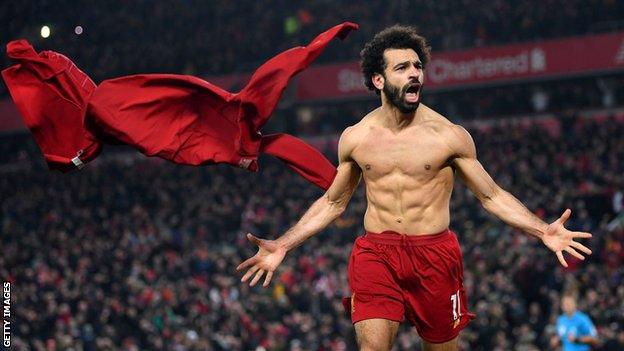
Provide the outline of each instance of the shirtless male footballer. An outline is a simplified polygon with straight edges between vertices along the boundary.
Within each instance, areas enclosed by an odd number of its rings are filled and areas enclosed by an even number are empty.
[[[497,185],[477,160],[475,145],[468,131],[420,103],[425,68],[430,56],[430,48],[413,27],[396,25],[379,32],[361,51],[361,63],[366,85],[381,97],[381,106],[368,114],[358,123],[344,130],[338,144],[339,164],[336,177],[327,192],[312,205],[294,227],[275,240],[266,240],[247,233],[248,239],[259,247],[257,254],[240,264],[236,270],[247,270],[241,280],[253,286],[265,275],[263,286],[268,286],[275,271],[288,252],[326,227],[344,212],[363,175],[368,203],[364,219],[365,235],[356,238],[349,263],[348,276],[352,293],[350,310],[359,350],[391,350],[400,322],[405,318],[415,327],[423,341],[424,350],[458,350],[458,334],[475,316],[469,312],[466,294],[463,285],[463,264],[461,251],[455,233],[448,229],[450,221],[449,204],[456,174],[469,187],[487,211],[509,224],[541,240],[545,246],[554,252],[562,265],[567,267],[562,251],[583,260],[582,253],[591,254],[590,249],[573,239],[592,237],[590,233],[569,231],[563,226],[571,212],[568,208],[554,223],[547,224],[529,211],[520,201]]]

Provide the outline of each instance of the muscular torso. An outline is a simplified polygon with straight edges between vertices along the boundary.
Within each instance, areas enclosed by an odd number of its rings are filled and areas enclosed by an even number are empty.
[[[379,119],[373,112],[352,128],[356,144],[351,153],[351,159],[360,167],[365,182],[368,205],[364,220],[365,230],[372,232],[382,232],[388,230],[406,234],[428,234],[441,232],[449,226],[449,205],[454,179],[454,172],[450,164],[454,155],[445,140],[445,128],[449,128],[452,124],[430,109],[425,107],[425,119],[413,123],[397,132],[391,130],[378,123]]]

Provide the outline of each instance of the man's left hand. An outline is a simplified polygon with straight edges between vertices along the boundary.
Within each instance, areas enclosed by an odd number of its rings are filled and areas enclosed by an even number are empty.
[[[569,267],[563,256],[563,251],[581,260],[586,258],[580,253],[577,250],[581,251],[587,255],[589,255],[593,252],[588,248],[573,239],[586,238],[591,238],[592,234],[586,232],[570,231],[564,227],[565,222],[569,219],[571,213],[571,209],[566,209],[559,219],[550,224],[542,237],[543,243],[551,250],[556,253],[556,255],[559,261],[564,267]]]

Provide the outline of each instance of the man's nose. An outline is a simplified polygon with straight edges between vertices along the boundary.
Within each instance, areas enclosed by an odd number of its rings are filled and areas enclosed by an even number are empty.
[[[412,65],[409,70],[409,79],[413,79],[417,80],[420,76],[423,73],[418,68]]]

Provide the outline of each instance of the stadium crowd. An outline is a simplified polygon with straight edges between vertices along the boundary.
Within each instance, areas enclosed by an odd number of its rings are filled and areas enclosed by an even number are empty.
[[[623,11],[621,2],[609,0],[577,1],[550,1],[538,7],[527,1],[515,2],[513,7],[506,1],[485,2],[470,1],[372,2],[365,7],[345,2],[299,2],[272,0],[263,2],[137,1],[126,3],[110,2],[78,3],[64,1],[39,1],[34,4],[25,2],[0,4],[3,28],[0,32],[0,42],[21,38],[28,38],[38,50],[48,49],[62,52],[70,57],[97,82],[109,78],[144,72],[185,73],[209,78],[221,74],[251,72],[269,57],[292,46],[305,44],[318,33],[345,20],[352,20],[362,25],[348,39],[338,44],[333,42],[317,62],[332,62],[357,59],[362,45],[377,31],[396,22],[417,25],[431,42],[434,53],[457,49],[623,29],[624,23],[616,14]],[[511,85],[435,92],[425,91],[427,102],[438,111],[457,119],[486,118],[529,113],[558,112],[568,109],[607,108],[624,105],[624,78],[621,73],[560,80],[523,83]],[[363,102],[313,106],[313,115],[317,117],[312,123],[292,123],[295,119],[289,117],[285,122],[292,132],[312,134],[338,132],[378,101],[371,100]],[[42,24],[51,26],[51,37],[44,39],[40,38],[39,31]],[[1,67],[8,67],[12,62],[4,55],[0,55]],[[6,86],[0,83],[0,98],[9,98]],[[74,27],[80,25],[83,31],[80,35],[74,34]],[[339,113],[336,109],[346,109],[356,113]],[[327,11],[333,6],[339,6],[341,11]]]
[[[12,350],[354,350],[353,329],[340,301],[349,294],[345,270],[353,240],[363,232],[362,219],[366,204],[363,186],[354,196],[346,213],[335,224],[288,255],[278,276],[268,289],[243,285],[233,267],[256,250],[243,236],[248,231],[267,238],[282,234],[322,192],[271,159],[262,159],[259,174],[221,165],[196,168],[179,166],[112,148],[81,172],[65,174],[47,172],[29,135],[3,139],[0,187],[2,202],[0,277],[12,282]],[[464,186],[458,183],[452,197],[452,227],[458,234],[465,260],[465,281],[471,310],[478,315],[461,337],[461,350],[552,350],[561,292],[573,287],[579,292],[579,308],[589,314],[598,329],[602,350],[624,350],[624,230],[606,226],[622,209],[621,199],[624,188],[624,123],[612,117],[589,119],[567,114],[558,121],[561,129],[524,128],[501,125],[488,130],[471,129],[481,161],[500,185],[518,196],[527,206],[546,221],[558,217],[567,206],[573,210],[569,228],[593,232],[590,246],[594,252],[584,263],[570,259],[570,269],[560,268],[554,255],[538,242],[488,215]],[[419,343],[419,337],[406,325],[402,325],[395,350],[413,350]],[[328,142],[326,152],[333,157],[335,143]]]
[[[130,2],[110,1],[103,2],[43,1],[34,2],[3,2],[0,6],[3,29],[0,33],[0,43],[19,38],[27,38],[35,43],[37,48],[61,51],[74,59],[79,66],[91,74],[96,81],[121,75],[150,72],[187,73],[202,76],[251,71],[268,58],[285,49],[306,43],[322,31],[344,21],[360,23],[360,29],[342,44],[331,46],[319,61],[351,61],[358,57],[362,44],[384,27],[398,23],[416,25],[429,40],[435,52],[522,41],[527,41],[616,30],[620,30],[624,24],[620,15],[624,10],[623,2],[611,0],[562,0],[546,1],[537,6],[532,0],[483,2],[474,0],[455,1],[451,0],[427,1],[370,1],[364,6],[356,2],[342,1],[322,1],[306,2],[279,0],[255,1],[155,1],[143,0]],[[50,38],[42,39],[39,34],[42,25],[50,26]],[[81,26],[83,34],[75,35],[75,26]],[[10,63],[3,57],[2,67]]]
[[[259,174],[220,165],[198,168],[177,166],[113,146],[81,172],[62,174],[48,172],[30,135],[1,135],[0,150],[0,277],[12,282],[12,350],[355,350],[353,328],[340,300],[349,294],[345,268],[354,239],[363,233],[362,219],[366,206],[363,186],[357,191],[347,211],[335,224],[287,256],[277,280],[267,289],[244,286],[233,267],[256,250],[243,236],[247,232],[270,238],[285,232],[321,192],[274,160],[263,157]],[[458,233],[465,259],[465,281],[471,309],[478,316],[462,334],[461,350],[525,351],[555,349],[555,323],[562,291],[575,288],[579,295],[579,306],[597,325],[602,351],[624,350],[624,230],[611,220],[624,217],[624,123],[611,116],[591,120],[578,116],[578,109],[624,107],[624,80],[620,74],[457,91],[424,93],[426,102],[458,123],[484,117],[553,112],[559,116],[557,129],[504,124],[488,129],[470,128],[482,163],[497,181],[546,221],[558,217],[566,207],[573,209],[569,227],[594,233],[589,245],[595,253],[582,263],[571,259],[571,267],[563,270],[544,245],[489,216],[464,186],[457,184],[452,201],[452,228]],[[165,72],[209,76],[250,71],[281,50],[305,43],[325,29],[348,19],[361,25],[348,40],[329,46],[318,62],[357,60],[362,44],[383,27],[396,23],[416,24],[436,52],[623,29],[624,2],[609,0],[546,1],[535,7],[533,1],[376,1],[363,6],[347,1],[181,1],[85,2],[44,0],[37,2],[1,2],[0,42],[27,37],[37,48],[64,52],[97,81],[137,72]],[[336,133],[360,119],[378,101],[360,101],[279,108],[269,127],[312,137],[335,160]],[[413,329],[402,325],[395,350],[412,350],[421,342]],[[52,36],[43,40],[38,34],[43,23],[51,26]],[[0,83],[0,98],[9,98],[5,86]],[[78,24],[85,30],[80,36],[73,32]],[[2,54],[2,68],[11,64]]]
[[[360,23],[360,29],[343,42],[331,44],[318,59],[318,63],[357,60],[361,46],[379,30],[395,23],[415,24],[430,41],[434,53],[458,49],[624,29],[624,21],[616,15],[624,12],[623,3],[611,0],[575,1],[549,1],[537,7],[527,0],[512,3],[507,1],[483,2],[473,1],[370,2],[366,7],[347,2],[297,2],[278,0],[255,2],[150,1],[77,3],[65,1],[39,1],[36,6],[27,2],[0,4],[3,29],[0,33],[0,43],[19,38],[28,38],[38,50],[49,49],[64,53],[96,81],[130,74],[163,72],[189,74],[207,78],[222,74],[251,72],[266,60],[281,51],[297,45],[304,45],[320,32],[345,20]],[[536,82],[429,94],[427,100],[435,109],[458,118],[480,118],[532,112],[555,112],[569,108],[606,108],[624,104],[624,77],[620,74],[587,77],[549,82]],[[42,40],[38,31],[44,23],[51,27],[51,37]],[[4,55],[0,55],[1,67],[8,67],[12,62]],[[8,99],[8,92],[4,84],[0,84],[0,97]],[[344,124],[342,118],[331,128],[336,133]],[[84,29],[81,35],[74,34],[74,27],[79,25]],[[338,5],[341,11],[327,11]]]

